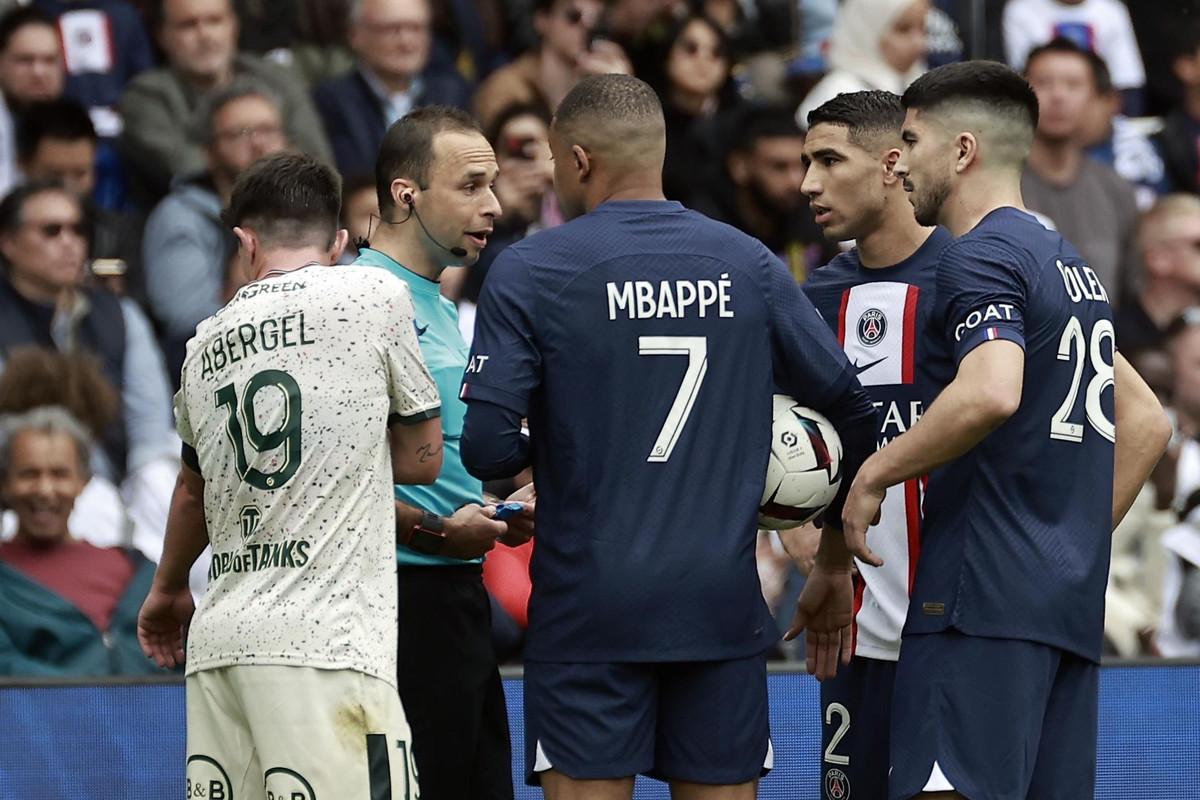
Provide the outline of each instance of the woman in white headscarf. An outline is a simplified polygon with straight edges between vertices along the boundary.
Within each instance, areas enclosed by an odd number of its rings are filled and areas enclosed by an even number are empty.
[[[797,112],[797,123],[806,130],[808,113],[839,94],[872,89],[884,90],[899,94],[925,70],[924,57],[926,48],[925,19],[930,7],[930,0],[845,0],[840,8],[830,43],[828,59],[830,70],[805,98]]]

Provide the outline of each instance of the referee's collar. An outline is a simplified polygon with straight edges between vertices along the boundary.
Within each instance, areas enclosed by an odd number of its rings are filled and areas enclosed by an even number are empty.
[[[414,272],[389,255],[373,248],[364,248],[360,250],[359,259],[372,266],[384,267],[403,280],[409,285],[414,294],[418,294],[435,297],[440,295],[440,283],[429,279]]]

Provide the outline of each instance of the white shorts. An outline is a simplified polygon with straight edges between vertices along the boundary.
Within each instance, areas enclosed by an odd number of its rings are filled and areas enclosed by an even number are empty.
[[[298,666],[242,665],[198,671],[186,678],[187,736],[187,797],[208,800],[322,800],[391,798],[395,800],[416,800],[420,796],[411,748],[411,733],[396,689],[381,679],[351,670],[329,670]]]

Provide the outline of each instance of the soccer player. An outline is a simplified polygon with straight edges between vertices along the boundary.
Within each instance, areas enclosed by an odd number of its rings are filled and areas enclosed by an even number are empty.
[[[557,194],[571,222],[514,244],[498,257],[482,290],[472,353],[461,390],[468,403],[462,459],[475,474],[485,478],[512,475],[532,462],[538,484],[538,540],[534,550],[525,679],[526,775],[550,798],[630,798],[638,772],[665,779],[679,798],[751,798],[761,772],[771,765],[764,652],[775,639],[754,562],[756,522],[768,456],[773,388],[827,414],[841,433],[847,475],[874,447],[876,414],[840,347],[781,262],[758,241],[663,198],[661,183],[665,136],[662,108],[650,86],[630,76],[606,75],[581,80],[559,106],[551,134]],[[841,533],[822,537],[823,558],[845,553]],[[530,439],[520,435],[522,417],[528,417]]]
[[[146,653],[164,667],[184,662],[186,638],[189,797],[218,798],[416,796],[417,776],[411,765],[411,735],[396,690],[396,603],[392,482],[430,483],[439,472],[441,440],[438,391],[420,356],[408,288],[382,271],[334,268],[348,235],[337,229],[341,181],[332,169],[302,154],[279,154],[258,162],[239,178],[225,215],[240,243],[239,266],[250,280],[223,309],[201,323],[188,347],[175,407],[184,460],[171,504],[163,557],[139,618],[139,638]],[[208,589],[195,610],[187,583],[189,567],[210,541],[213,550]]]
[[[952,238],[945,229],[924,227],[918,223],[895,167],[900,155],[904,110],[897,95],[882,90],[841,94],[810,112],[803,156],[807,169],[802,189],[830,241],[856,240],[856,247],[810,275],[802,288],[837,337],[880,413],[879,447],[903,433],[920,418],[925,394],[917,364],[933,302],[937,257]],[[883,503],[881,523],[870,532],[870,545],[886,559],[881,568],[858,561],[849,665],[821,683],[823,721],[823,781],[827,797],[887,797],[889,730],[892,689],[911,583],[920,547],[921,489],[919,477],[890,488]],[[794,548],[795,531],[781,531],[785,545]]]
[[[941,66],[918,79],[905,92],[904,152],[897,166],[921,223],[944,225],[956,238],[939,259],[930,353],[925,360],[939,393],[917,424],[869,458],[853,483],[843,516],[848,546],[860,559],[877,566],[884,561],[865,544],[866,530],[890,486],[929,473],[922,542],[894,687],[889,797],[1091,797],[1096,765],[1097,686],[1111,530],[1126,511],[1166,445],[1171,430],[1155,397],[1115,349],[1109,294],[1073,246],[1023,211],[1018,178],[1037,123],[1037,99],[1025,80],[1006,67],[986,61]]]
[[[469,353],[459,330],[456,305],[441,295],[439,281],[445,268],[475,264],[501,209],[491,187],[499,170],[493,150],[473,119],[462,111],[438,105],[413,110],[386,132],[377,160],[376,183],[381,221],[355,265],[387,270],[411,288],[421,350],[442,395],[443,469],[434,485],[395,487],[400,591],[399,687],[414,735],[416,761],[425,797],[440,800],[510,800],[513,796],[511,745],[504,695],[491,633],[491,606],[482,578],[482,557],[502,537],[527,537],[532,528],[532,504],[507,523],[493,519],[494,506],[482,504],[483,484],[466,472],[458,451],[466,405],[457,397]],[[532,487],[509,499],[531,501]]]

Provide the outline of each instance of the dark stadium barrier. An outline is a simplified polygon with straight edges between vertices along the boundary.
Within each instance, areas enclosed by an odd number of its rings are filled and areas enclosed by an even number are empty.
[[[0,679],[0,798],[19,800],[173,800],[184,797],[184,710],[182,681],[172,678],[156,682],[113,680],[86,683]],[[1200,800],[1200,662],[1147,661],[1107,665],[1101,675],[1098,788],[1095,796],[1104,800]],[[817,682],[797,672],[774,671],[770,678],[772,729],[776,769],[762,781],[759,797],[770,800],[798,800],[822,797],[818,783],[819,727]],[[520,671],[506,671],[505,688],[510,705],[515,747],[514,769],[520,779],[522,717]],[[640,779],[637,798],[668,798],[665,785]],[[540,798],[542,794],[518,781],[517,798]]]

